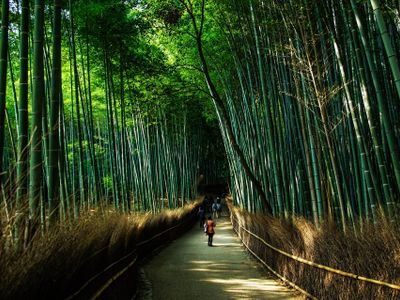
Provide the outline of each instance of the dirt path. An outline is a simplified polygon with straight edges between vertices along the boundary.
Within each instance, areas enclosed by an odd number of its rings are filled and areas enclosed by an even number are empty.
[[[148,292],[146,298],[142,295],[141,299],[188,299],[192,300],[201,299],[302,299],[292,291],[278,284],[271,275],[265,272],[255,260],[248,255],[238,238],[234,234],[228,217],[217,220],[216,234],[214,238],[214,247],[207,247],[207,238],[200,228],[196,226],[182,237],[172,243],[151,260],[143,269],[148,282],[147,286]]]

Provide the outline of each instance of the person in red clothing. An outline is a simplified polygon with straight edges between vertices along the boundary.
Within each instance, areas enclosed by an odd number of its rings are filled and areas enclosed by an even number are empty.
[[[206,225],[207,223],[207,228],[208,242],[208,246],[212,246],[213,235],[215,234],[215,229],[214,231],[215,226],[216,226],[214,221],[212,220],[211,216],[209,216]]]

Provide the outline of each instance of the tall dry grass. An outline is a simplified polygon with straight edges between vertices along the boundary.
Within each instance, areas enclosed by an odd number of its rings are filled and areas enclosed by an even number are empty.
[[[22,251],[17,251],[9,242],[9,230],[6,225],[2,228],[2,234],[0,238],[0,299],[62,299],[70,295],[75,291],[92,276],[105,269],[108,265],[136,249],[137,244],[167,229],[182,223],[192,222],[198,201],[179,209],[171,210],[166,210],[158,214],[145,213],[130,215],[123,215],[110,211],[104,214],[97,213],[82,215],[78,221],[68,225],[61,224],[42,235],[36,235],[27,248]],[[182,226],[148,244],[151,249],[175,237],[186,227]]]
[[[310,221],[296,216],[291,223],[264,215],[252,214],[231,206],[233,225],[239,230],[235,219],[239,220],[243,226],[272,245],[286,252],[323,265],[359,275],[400,285],[400,233],[398,229],[383,220],[376,225],[365,225],[360,233],[349,232],[345,234],[339,230],[334,225],[326,223],[318,230]],[[324,299],[400,299],[400,291],[385,287],[348,278],[312,267],[284,256],[270,249],[257,239],[240,229],[240,234],[247,245],[263,260],[276,271],[317,298]]]

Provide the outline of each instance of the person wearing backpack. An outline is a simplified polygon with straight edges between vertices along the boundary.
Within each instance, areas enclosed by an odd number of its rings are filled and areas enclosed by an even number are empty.
[[[214,229],[216,225],[211,216],[209,216],[207,222],[206,221],[207,226],[208,244],[208,246],[212,246],[213,236],[215,234],[215,230]]]

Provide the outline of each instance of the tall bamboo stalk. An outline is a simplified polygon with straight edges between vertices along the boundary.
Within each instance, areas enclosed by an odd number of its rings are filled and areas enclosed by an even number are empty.
[[[39,222],[39,205],[41,197],[42,183],[43,176],[42,169],[43,160],[42,151],[42,110],[45,99],[44,76],[44,54],[43,50],[44,40],[44,8],[45,4],[43,0],[35,0],[35,4],[34,8],[35,12],[34,33],[33,50],[33,84],[32,107],[32,118],[31,149],[30,170],[29,193],[29,205],[31,222]]]
[[[2,3],[1,29],[1,35],[0,58],[0,189],[2,188],[3,176],[4,145],[5,141],[4,131],[5,125],[6,96],[7,80],[7,69],[8,47],[8,37],[9,15],[9,0],[3,0]]]
[[[60,193],[59,163],[60,159],[60,145],[59,141],[60,125],[60,112],[61,90],[61,7],[61,0],[55,0],[54,3],[53,38],[53,53],[52,62],[53,66],[52,71],[51,100],[51,118],[50,125],[49,168],[49,210],[50,218],[54,223],[59,217]]]
[[[29,6],[30,2],[29,0],[23,0],[21,3],[21,15],[20,38],[20,75],[19,98],[19,102],[18,147],[17,176],[17,186],[16,205],[17,215],[20,214],[22,205],[27,198],[28,193],[28,129],[29,125],[28,116],[28,94],[29,90],[28,86],[29,50],[29,32],[30,10]]]

